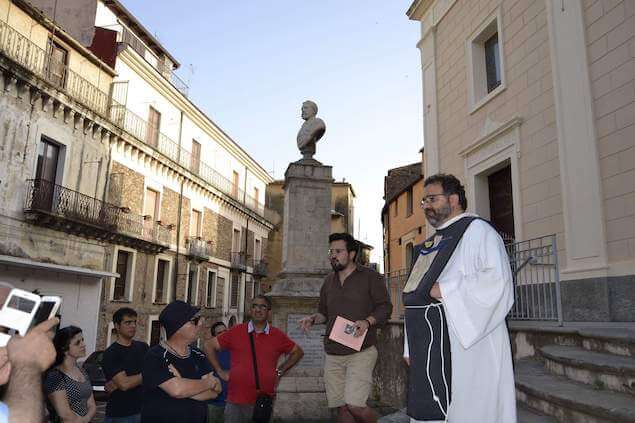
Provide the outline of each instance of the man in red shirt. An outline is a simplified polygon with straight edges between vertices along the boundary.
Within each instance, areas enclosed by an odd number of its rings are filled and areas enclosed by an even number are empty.
[[[249,335],[253,333],[260,387],[260,392],[274,396],[277,379],[281,377],[299,361],[304,354],[301,348],[296,344],[283,332],[269,325],[268,319],[271,308],[271,300],[263,295],[254,297],[251,307],[251,320],[247,323],[237,325],[217,337],[207,340],[204,344],[204,349],[210,362],[220,377],[228,382],[228,390],[227,403],[225,409],[225,423],[244,423],[251,422],[253,410],[257,395],[252,353]],[[222,370],[215,353],[220,350],[230,350],[230,368],[229,372]],[[288,354],[287,360],[277,367],[279,357],[284,354]]]

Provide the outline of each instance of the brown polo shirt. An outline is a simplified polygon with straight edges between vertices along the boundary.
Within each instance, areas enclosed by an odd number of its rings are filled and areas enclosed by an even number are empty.
[[[348,355],[358,352],[328,338],[337,316],[341,316],[352,321],[362,320],[370,316],[374,317],[377,323],[370,328],[362,346],[362,350],[376,344],[376,327],[386,323],[393,310],[383,276],[368,267],[358,266],[355,271],[345,279],[344,284],[340,282],[337,272],[332,272],[326,277],[320,292],[320,298],[318,308],[318,312],[326,316],[325,353],[336,355]]]

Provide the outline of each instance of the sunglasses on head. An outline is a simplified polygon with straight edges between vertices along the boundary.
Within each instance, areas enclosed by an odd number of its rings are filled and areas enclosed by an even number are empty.
[[[188,321],[195,325],[199,325],[198,324],[201,318],[201,316],[196,316],[191,319]]]

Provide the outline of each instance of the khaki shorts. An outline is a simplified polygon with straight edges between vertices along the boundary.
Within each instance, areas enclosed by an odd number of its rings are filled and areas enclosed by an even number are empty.
[[[373,346],[356,353],[343,356],[326,354],[324,372],[324,380],[329,409],[343,406],[347,404],[359,407],[366,407],[366,403],[371,391],[373,379],[373,372],[378,356],[377,349]]]

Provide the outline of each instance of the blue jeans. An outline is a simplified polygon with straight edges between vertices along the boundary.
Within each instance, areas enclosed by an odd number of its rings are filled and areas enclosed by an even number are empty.
[[[133,415],[124,417],[110,417],[106,416],[104,419],[104,423],[140,423],[141,421],[141,414],[137,414]]]

